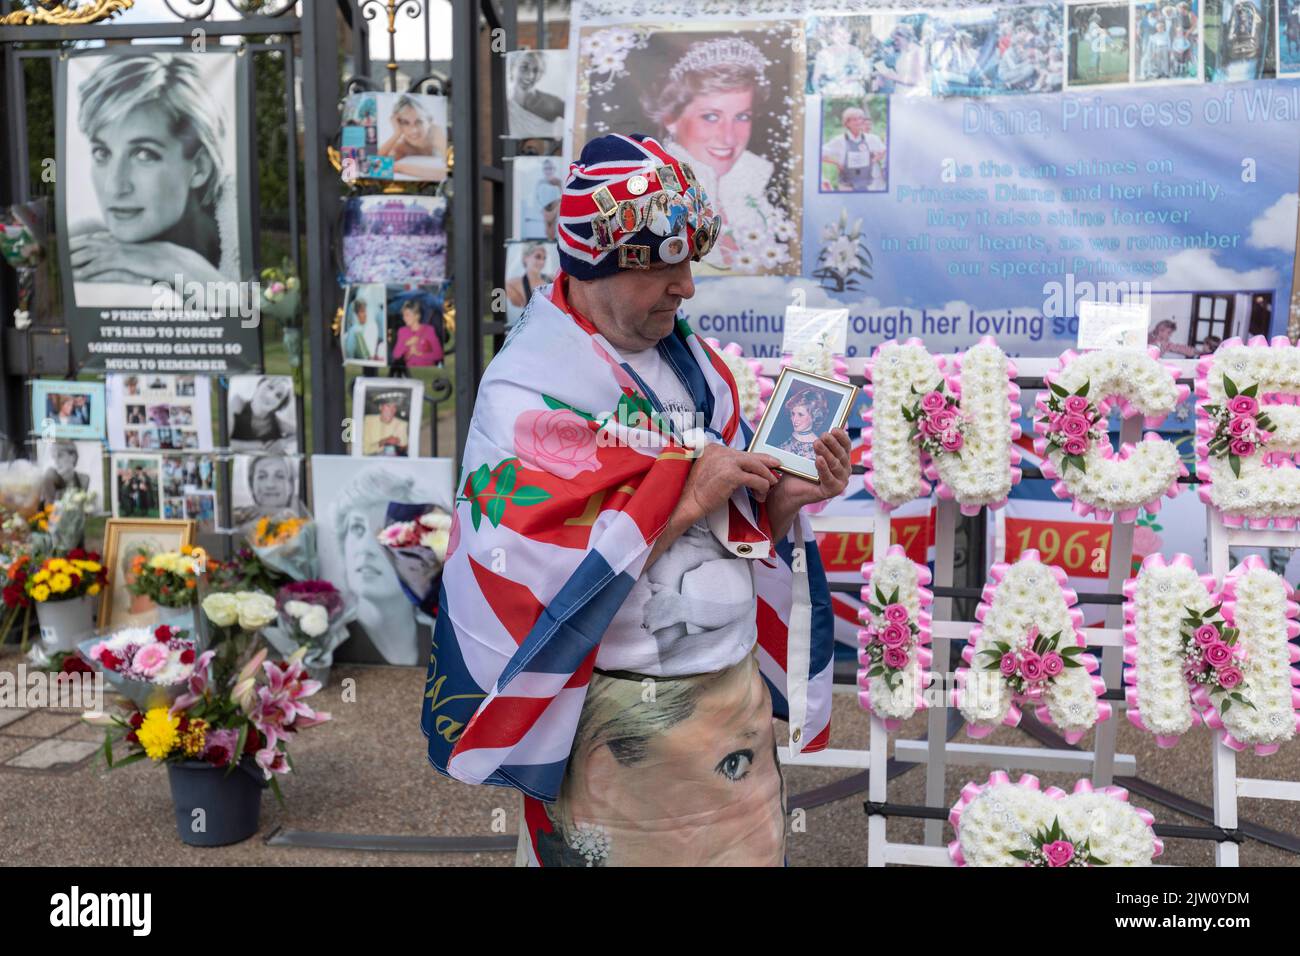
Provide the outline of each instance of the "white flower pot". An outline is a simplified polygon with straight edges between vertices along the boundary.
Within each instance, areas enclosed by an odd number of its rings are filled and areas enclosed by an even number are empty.
[[[47,655],[63,652],[75,652],[77,644],[92,634],[95,627],[95,617],[98,599],[88,594],[75,599],[37,603],[36,610],[42,638],[41,647]]]

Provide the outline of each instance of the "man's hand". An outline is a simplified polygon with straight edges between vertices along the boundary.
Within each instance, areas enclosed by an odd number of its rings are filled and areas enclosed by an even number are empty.
[[[707,446],[693,463],[682,493],[665,529],[657,539],[644,568],[649,568],[666,549],[691,526],[726,503],[737,488],[748,487],[759,501],[764,501],[777,479],[773,469],[781,462],[773,456],[747,452],[713,443]]]
[[[783,538],[801,507],[835,497],[844,491],[852,472],[850,455],[851,443],[848,433],[843,429],[834,429],[816,440],[813,445],[819,482],[814,482],[787,474],[783,475],[767,500],[768,515],[774,538]]]

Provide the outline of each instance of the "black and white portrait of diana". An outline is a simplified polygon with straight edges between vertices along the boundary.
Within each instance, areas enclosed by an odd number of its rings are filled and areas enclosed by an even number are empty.
[[[148,306],[156,302],[158,282],[175,288],[177,275],[185,285],[238,282],[242,274],[240,208],[236,159],[238,83],[237,57],[231,52],[160,52],[126,48],[120,51],[70,57],[64,64],[59,176],[63,234],[67,237],[64,265],[70,272],[77,307]]]

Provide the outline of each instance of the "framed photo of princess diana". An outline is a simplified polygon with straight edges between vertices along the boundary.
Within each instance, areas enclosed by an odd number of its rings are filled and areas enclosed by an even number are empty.
[[[786,366],[782,371],[763,416],[747,450],[770,455],[781,461],[780,470],[816,482],[820,481],[816,468],[816,457],[813,447],[815,440],[835,428],[842,428],[855,401],[858,390],[857,386]]]
[[[691,21],[581,27],[570,156],[591,138],[610,133],[646,133],[656,138],[670,153],[691,166],[715,208],[721,209],[723,229],[711,252],[703,259],[701,275],[796,275],[800,272],[805,64],[802,20],[793,19],[736,23]]]

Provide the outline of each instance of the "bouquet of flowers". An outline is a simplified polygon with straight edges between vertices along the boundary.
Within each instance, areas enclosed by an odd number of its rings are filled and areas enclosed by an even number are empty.
[[[290,260],[286,260],[279,266],[273,266],[263,269],[260,275],[261,280],[260,311],[273,319],[283,322],[292,322],[298,312],[301,295],[301,284]]]
[[[287,747],[300,731],[330,720],[330,714],[315,711],[305,700],[319,691],[321,684],[307,677],[302,661],[304,648],[282,661],[268,661],[265,647],[245,661],[222,662],[214,651],[207,651],[196,660],[182,692],[171,705],[135,709],[124,716],[114,716],[106,735],[104,753],[111,768],[147,758],[155,762],[202,760],[231,772],[249,757],[283,803],[276,778],[291,770]],[[133,746],[131,754],[114,764],[111,744],[120,739]]]
[[[200,562],[195,558],[195,548],[184,544],[179,551],[162,552],[149,556],[138,552],[131,561],[132,580],[127,585],[130,594],[149,597],[156,605],[172,608],[190,607],[195,603],[197,594],[197,566]]]
[[[108,580],[98,553],[85,551],[75,547],[64,557],[49,557],[38,563],[32,561],[30,573],[26,574],[23,585],[26,596],[37,603],[56,602],[98,595]]]
[[[1236,704],[1253,709],[1254,705],[1248,696],[1250,692],[1243,669],[1244,647],[1238,643],[1241,631],[1228,625],[1219,613],[1222,603],[1203,612],[1185,606],[1186,617],[1182,620],[1181,643],[1184,677],[1194,692],[1199,688],[1209,695],[1221,716]]]
[[[427,615],[436,614],[439,581],[451,539],[452,517],[444,508],[430,504],[410,504],[391,502],[388,507],[384,527],[376,536],[398,577],[399,582],[408,599]]]
[[[169,706],[182,692],[196,665],[198,654],[195,641],[188,631],[163,625],[156,627],[128,627],[105,638],[93,638],[82,643],[79,648],[86,659],[99,667],[112,687],[140,707]]]
[[[11,561],[6,561],[0,565],[0,591],[5,609],[3,620],[0,624],[0,644],[6,639],[10,631],[21,617],[20,633],[22,642],[21,651],[25,654],[27,650],[27,636],[33,601],[27,593],[26,586],[29,574],[30,556],[26,554],[20,554]]]
[[[245,656],[256,642],[259,633],[278,618],[275,601],[270,595],[252,591],[212,592],[202,599],[201,606],[208,636],[208,646],[216,651],[219,665],[227,669],[237,660]]]
[[[335,649],[349,637],[347,625],[355,615],[355,610],[344,596],[327,580],[311,580],[287,584],[278,590],[276,604],[279,616],[279,626],[267,629],[264,634],[268,642],[281,654],[290,654],[301,648],[305,650],[304,663],[314,678],[323,680],[327,676]]]
[[[242,529],[253,551],[262,564],[294,580],[302,581],[317,578],[319,573],[316,543],[316,525],[311,517],[297,507],[262,516],[248,523]]]
[[[241,547],[229,561],[209,566],[209,580],[213,589],[217,591],[258,591],[266,593],[275,593],[283,585],[292,580],[289,576],[269,567],[260,560],[255,552],[249,547]]]

